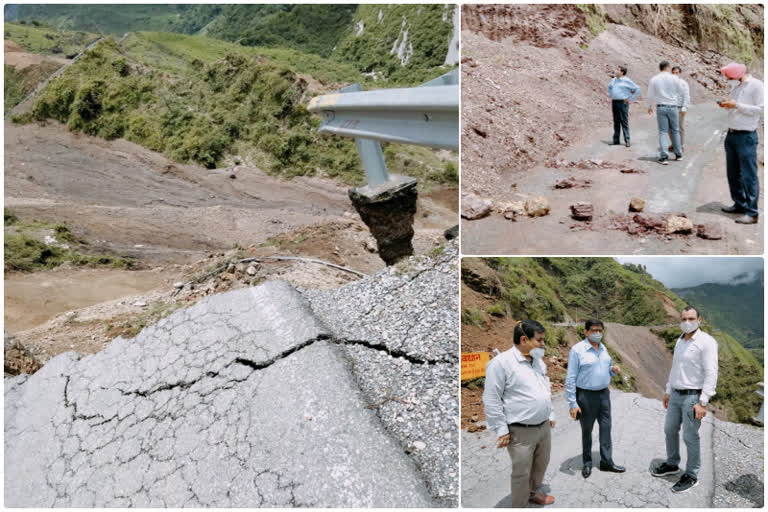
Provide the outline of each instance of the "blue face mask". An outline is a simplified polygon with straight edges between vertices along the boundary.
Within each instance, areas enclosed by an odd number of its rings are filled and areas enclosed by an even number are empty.
[[[598,343],[602,341],[603,335],[602,333],[592,333],[594,334],[589,334],[588,339],[593,342]]]

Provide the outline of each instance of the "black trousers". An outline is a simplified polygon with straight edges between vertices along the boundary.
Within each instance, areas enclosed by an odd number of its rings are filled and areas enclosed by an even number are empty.
[[[629,112],[629,103],[627,103],[623,100],[612,100],[612,107],[614,130],[613,139],[613,143],[618,144],[620,143],[620,129],[623,131],[625,143],[630,143],[630,135],[628,122]]]
[[[592,433],[595,420],[597,420],[599,427],[600,454],[602,462],[613,465],[611,434],[611,409],[609,389],[594,391],[577,388],[576,393],[577,404],[581,410],[582,447],[583,451],[582,460],[585,465],[592,463]]]

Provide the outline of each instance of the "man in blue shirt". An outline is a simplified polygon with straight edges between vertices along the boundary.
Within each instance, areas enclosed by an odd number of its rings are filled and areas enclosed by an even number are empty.
[[[611,377],[620,373],[619,367],[612,364],[612,359],[602,341],[604,326],[600,320],[590,319],[585,322],[585,333],[587,338],[572,347],[569,356],[566,380],[566,399],[570,408],[570,414],[573,419],[580,419],[582,431],[583,466],[582,473],[584,478],[590,477],[592,466],[592,432],[595,420],[598,420],[600,447],[600,470],[620,473],[624,472],[625,468],[614,464],[612,457],[611,428],[611,410],[609,388]]]
[[[629,107],[629,103],[635,100],[638,96],[640,92],[640,88],[630,79],[626,77],[627,71],[627,66],[619,66],[618,74],[614,73],[613,79],[608,86],[608,93],[612,100],[612,108],[614,128],[613,140],[612,145],[616,145],[620,144],[620,126],[623,131],[626,147],[630,147],[630,136],[628,123]]]

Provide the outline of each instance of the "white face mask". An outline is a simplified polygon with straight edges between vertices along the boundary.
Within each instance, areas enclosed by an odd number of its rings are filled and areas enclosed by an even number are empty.
[[[533,359],[538,359],[542,358],[545,354],[545,350],[542,348],[535,348],[531,350],[529,354]]]
[[[683,321],[679,324],[681,329],[685,334],[691,333],[698,329],[699,325],[698,321]]]
[[[733,80],[729,79],[728,81],[729,85],[733,88],[734,88],[741,84],[740,80]]]
[[[588,335],[589,340],[595,343],[598,343],[602,341],[603,335],[602,333],[594,333]]]

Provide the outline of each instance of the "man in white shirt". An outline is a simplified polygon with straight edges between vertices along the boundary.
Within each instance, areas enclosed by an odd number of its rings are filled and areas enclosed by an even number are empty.
[[[681,67],[676,65],[672,67],[671,73],[680,79],[683,85],[683,95],[678,98],[679,127],[680,139],[680,148],[684,153],[685,149],[684,143],[685,141],[685,118],[687,110],[690,105],[690,89],[688,83],[682,78],[681,71]],[[672,152],[673,148],[671,143],[668,149]]]
[[[491,360],[487,365],[483,397],[484,407],[488,428],[497,434],[497,448],[507,448],[512,462],[511,485],[512,508],[524,508],[530,503],[545,505],[554,504],[554,498],[539,491],[550,458],[551,442],[551,429],[555,426],[550,383],[543,360],[545,328],[535,320],[524,320],[516,325],[513,336],[514,346]]]
[[[664,428],[666,439],[667,461],[650,471],[654,477],[677,473],[681,470],[678,465],[681,460],[679,430],[683,426],[683,437],[687,450],[687,459],[686,470],[680,479],[672,488],[672,492],[685,492],[698,484],[698,471],[700,467],[700,446],[699,429],[711,397],[715,395],[718,372],[718,347],[715,338],[700,330],[701,314],[694,308],[689,306],[682,310],[680,326],[683,332],[675,345],[672,368],[668,380],[663,404],[667,411]]]
[[[734,202],[733,206],[721,208],[728,213],[740,213],[744,215],[734,220],[737,224],[751,224],[758,222],[758,204],[759,190],[757,164],[757,130],[764,108],[764,86],[762,82],[748,74],[746,66],[738,63],[732,63],[720,69],[722,73],[734,87],[730,99],[718,102],[719,106],[728,110],[728,133],[725,140],[727,175],[731,197]]]
[[[671,74],[669,61],[664,60],[659,64],[660,72],[650,79],[647,96],[649,116],[653,114],[654,106],[656,107],[659,136],[660,163],[668,166],[667,138],[669,138],[678,161],[683,159],[680,143],[678,107],[678,98],[684,94],[683,81]]]

